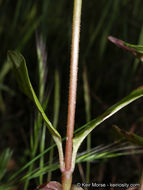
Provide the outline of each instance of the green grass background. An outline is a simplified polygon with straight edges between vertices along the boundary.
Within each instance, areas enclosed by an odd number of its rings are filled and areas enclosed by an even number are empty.
[[[6,188],[17,189],[33,189],[38,185],[45,182],[49,179],[60,181],[60,171],[56,170],[58,158],[56,149],[51,153],[45,154],[34,162],[30,163],[28,167],[24,170],[20,171],[18,175],[14,176],[20,169],[53,144],[49,134],[45,127],[39,128],[43,124],[31,101],[26,98],[19,90],[7,59],[7,50],[17,50],[21,52],[26,59],[28,68],[33,86],[41,101],[45,107],[48,117],[58,129],[64,138],[66,131],[67,106],[68,98],[68,81],[70,58],[72,19],[72,14],[73,2],[64,0],[47,0],[25,1],[19,0],[15,1],[5,0],[0,0],[0,127],[0,154],[5,157],[5,163],[1,164],[0,169],[5,175],[1,176],[1,189],[8,185]],[[140,0],[91,0],[93,1],[83,0],[81,28],[78,86],[75,129],[81,126],[88,120],[96,117],[131,91],[143,84],[143,66],[141,62],[133,57],[130,53],[116,47],[112,43],[107,40],[108,35],[112,35],[130,43],[137,44],[143,44],[143,2]],[[105,159],[105,155],[102,155],[103,160],[96,157],[89,159],[91,168],[84,163],[76,167],[73,182],[87,181],[108,182],[121,182],[136,183],[140,181],[142,170],[142,156],[141,155],[130,155],[118,158]],[[142,122],[143,120],[143,103],[142,99],[121,111],[99,127],[92,134],[88,148],[89,152],[93,148],[100,148],[99,145],[106,146],[101,153],[109,151],[107,145],[112,144],[115,140],[115,136],[111,131],[114,124],[127,131],[133,130],[137,134],[143,136]],[[40,35],[43,40],[43,44],[44,50],[40,49],[42,58],[42,51],[47,58],[47,61],[41,61],[37,54],[36,33],[40,42]],[[79,151],[82,152],[87,150],[86,140]],[[79,175],[79,168],[83,168],[84,175]],[[88,92],[84,91],[86,82],[87,80]],[[85,102],[85,92],[87,94],[89,101]],[[12,167],[7,167],[7,163],[13,163]],[[86,69],[86,77],[82,76]],[[55,79],[58,74],[59,80]],[[85,173],[88,169],[88,175]],[[111,146],[110,150],[114,150]],[[31,180],[32,175],[34,179]]]

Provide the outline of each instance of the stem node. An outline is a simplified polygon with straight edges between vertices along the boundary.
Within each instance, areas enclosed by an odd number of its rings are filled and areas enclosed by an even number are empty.
[[[65,170],[62,174],[62,190],[70,190],[71,189],[72,179],[72,171],[70,170]]]

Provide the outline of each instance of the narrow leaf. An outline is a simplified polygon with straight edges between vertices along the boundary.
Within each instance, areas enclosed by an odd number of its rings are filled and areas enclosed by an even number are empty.
[[[91,149],[89,152],[86,151],[78,154],[77,157],[76,162],[90,162],[101,159],[111,158],[120,156],[124,156],[134,154],[142,154],[143,152],[143,148],[141,146],[131,145],[130,144],[126,142],[117,141],[113,143],[105,146],[103,145],[101,145]]]
[[[0,179],[1,181],[3,177],[4,177],[7,170],[8,163],[10,160],[12,156],[12,150],[11,150],[8,148],[4,150],[0,155]]]
[[[54,112],[53,121],[53,125],[56,129],[57,128],[59,116],[60,100],[60,82],[59,73],[56,69],[55,74],[55,83],[54,87],[55,85],[54,94]],[[54,149],[51,149],[49,157],[49,164],[52,165],[53,161]],[[48,181],[50,181],[52,177],[52,173],[53,172],[49,171],[48,176]],[[53,144],[53,140],[51,138],[51,145]]]
[[[64,164],[63,157],[63,152],[62,148],[61,137],[57,130],[55,129],[47,117],[36,95],[33,88],[29,77],[27,68],[25,59],[24,58],[19,52],[13,51],[8,51],[8,58],[10,62],[12,65],[14,73],[20,88],[23,92],[25,94],[33,101],[36,106],[38,110],[41,114],[52,136],[55,141],[56,144],[58,148],[60,160],[60,163],[62,164],[62,168]]]
[[[130,44],[126,42],[112,36],[109,36],[108,39],[113,43],[119,47],[126,50],[130,52],[139,59],[143,62],[143,45],[136,45]]]
[[[143,96],[143,87],[140,87],[132,92],[127,96],[120,101],[115,104],[108,109],[103,114],[99,116],[95,119],[89,122],[80,128],[80,132],[78,129],[78,131],[73,139],[73,158],[72,163],[73,168],[74,168],[77,152],[80,146],[83,141],[92,130],[104,121],[126,106],[137,99]]]
[[[134,133],[131,133],[119,128],[120,127],[114,126],[114,128],[117,132],[119,134],[123,137],[128,141],[134,144],[143,146],[143,137],[139,136]]]

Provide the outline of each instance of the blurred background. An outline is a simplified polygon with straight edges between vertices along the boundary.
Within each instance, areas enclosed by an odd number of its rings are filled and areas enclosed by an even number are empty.
[[[7,60],[7,50],[19,50],[25,57],[31,81],[35,91],[45,109],[47,116],[64,138],[66,133],[67,106],[68,100],[69,71],[71,42],[72,20],[73,1],[59,0],[43,0],[27,1],[17,0],[13,1],[7,0],[0,0],[0,161],[0,189],[33,189],[37,186],[50,180],[60,181],[60,174],[57,162],[58,160],[56,148],[51,150],[47,153],[42,152],[48,149],[53,143],[50,136],[33,104],[19,89],[12,71],[11,66]],[[118,101],[143,84],[143,66],[141,62],[129,53],[117,47],[106,39],[111,35],[130,43],[135,44],[143,44],[143,4],[142,0],[107,0],[93,1],[83,0],[82,13],[80,46],[79,67],[77,100],[76,113],[75,129],[80,127],[90,120],[95,118]],[[143,160],[142,153],[138,154],[135,146],[129,152],[128,148],[136,144],[122,144],[118,143],[118,139],[113,129],[113,124],[124,130],[133,132],[141,137],[143,134],[143,100],[140,99],[125,108],[94,130],[88,140],[85,140],[79,151],[83,153],[75,170],[73,181],[75,183],[83,181],[90,182],[106,183],[110,182],[117,183],[140,183],[142,172],[142,164]],[[109,156],[103,155],[109,151],[115,151],[121,147],[120,153],[125,153],[121,156],[113,153]],[[33,161],[26,168],[22,168],[31,160]],[[42,153],[44,153],[35,161],[32,160]],[[81,158],[86,154],[86,159]]]

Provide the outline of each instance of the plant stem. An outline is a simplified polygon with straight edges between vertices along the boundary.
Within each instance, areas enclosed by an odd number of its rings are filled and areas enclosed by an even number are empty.
[[[72,38],[71,55],[70,74],[69,94],[68,110],[67,125],[67,135],[65,153],[65,170],[63,174],[62,180],[63,184],[63,190],[64,188],[64,187],[68,190],[67,187],[70,189],[70,187],[72,180],[72,172],[73,172],[71,167],[72,165],[72,142],[74,127],[75,116],[76,98],[77,81],[78,65],[79,44],[80,34],[80,24],[81,12],[82,0],[74,0],[73,22],[72,33]],[[66,183],[66,188],[65,186]]]

